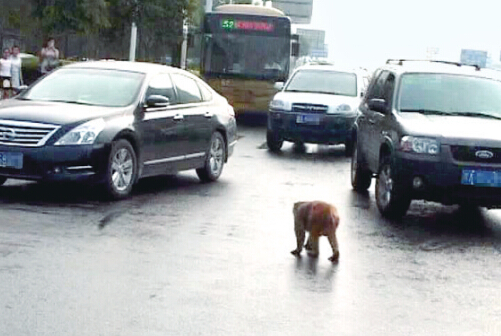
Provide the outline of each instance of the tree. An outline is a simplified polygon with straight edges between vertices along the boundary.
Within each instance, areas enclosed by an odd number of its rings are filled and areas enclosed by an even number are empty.
[[[79,33],[89,33],[94,32],[102,28],[107,28],[110,24],[108,18],[108,4],[106,0],[33,0],[35,4],[34,15],[42,20],[42,29],[45,35],[49,35],[71,31]]]

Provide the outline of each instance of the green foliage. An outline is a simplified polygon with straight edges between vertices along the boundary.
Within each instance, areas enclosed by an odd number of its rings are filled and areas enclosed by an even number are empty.
[[[203,16],[203,8],[200,4],[200,0],[8,0],[1,0],[0,19],[0,38],[3,28],[16,29],[28,36],[37,36],[40,41],[42,37],[55,36],[61,38],[75,33],[88,39],[86,43],[91,43],[95,57],[104,53],[109,57],[126,58],[130,41],[131,24],[134,20],[138,27],[138,57],[145,59],[154,59],[165,56],[168,50],[177,53],[182,40],[183,23],[185,19],[190,26],[199,25]],[[80,55],[82,56],[93,57],[93,55]]]

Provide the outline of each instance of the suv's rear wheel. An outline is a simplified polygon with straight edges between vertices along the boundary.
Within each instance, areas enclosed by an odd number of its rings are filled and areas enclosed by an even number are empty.
[[[267,145],[270,150],[271,151],[276,152],[280,151],[283,144],[283,140],[276,132],[269,130],[267,130],[266,141],[267,139]]]
[[[366,191],[370,187],[372,178],[372,173],[368,170],[364,168],[360,159],[360,155],[359,153],[356,142],[353,147],[352,153],[351,168],[351,183],[354,190],[359,191]]]
[[[402,217],[407,211],[410,205],[411,199],[403,186],[398,181],[395,177],[390,157],[388,156],[383,158],[380,166],[375,188],[376,203],[381,214],[385,217],[395,219]]]

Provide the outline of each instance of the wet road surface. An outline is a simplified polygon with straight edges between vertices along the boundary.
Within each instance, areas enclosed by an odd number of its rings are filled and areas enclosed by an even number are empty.
[[[74,185],[50,185],[10,180],[0,190],[1,223],[0,230],[0,334],[7,335],[392,335],[501,335],[501,211],[471,210],[420,202],[413,203],[407,216],[400,223],[381,219],[374,202],[373,185],[365,196],[354,193],[349,184],[349,160],[343,156],[343,147],[307,146],[304,153],[286,143],[281,154],[270,154],[264,145],[265,129],[261,126],[239,126],[240,140],[219,181],[211,184],[201,184],[193,172],[141,181],[131,198],[117,202],[105,202],[89,187]],[[320,258],[313,259],[306,256],[296,259],[289,253],[295,246],[291,205],[297,200],[328,200],[337,206],[341,217],[338,235],[341,257],[336,265],[328,261],[331,252],[326,238],[320,239]]]

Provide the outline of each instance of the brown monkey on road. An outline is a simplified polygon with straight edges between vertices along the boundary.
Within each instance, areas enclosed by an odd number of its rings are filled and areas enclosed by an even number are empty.
[[[319,236],[327,236],[333,251],[333,255],[328,259],[331,261],[337,261],[339,258],[339,252],[336,234],[336,230],[339,224],[339,216],[336,208],[331,204],[321,201],[312,201],[310,202],[296,202],[293,207],[294,223],[294,228],[297,241],[297,248],[290,252],[294,255],[299,256],[302,250],[305,239],[305,232],[309,231],[309,237],[305,247],[309,255],[317,257],[319,253]]]

